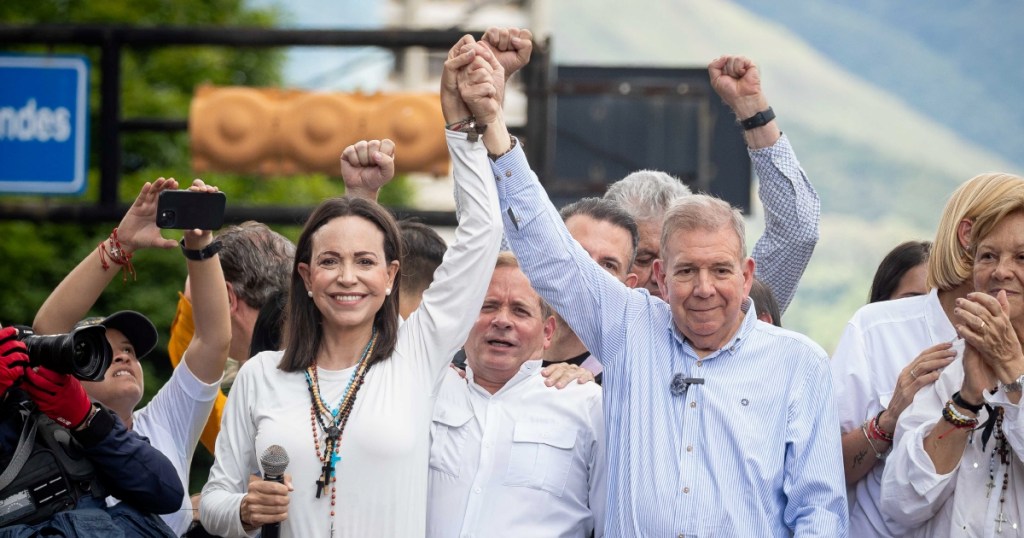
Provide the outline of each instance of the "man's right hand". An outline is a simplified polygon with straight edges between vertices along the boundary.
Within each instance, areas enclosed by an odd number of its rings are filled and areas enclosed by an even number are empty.
[[[25,367],[29,364],[27,348],[23,342],[17,339],[18,331],[13,327],[8,327],[0,330],[0,398],[4,395],[8,389],[24,376]]]
[[[529,29],[506,28],[491,27],[486,30],[481,41],[488,44],[504,70],[504,79],[498,82],[498,93],[499,101],[504,101],[506,83],[513,74],[529,63],[532,52],[533,42],[532,34]]]
[[[240,520],[246,530],[253,530],[259,528],[266,524],[278,523],[288,518],[289,492],[293,490],[291,477],[287,472],[284,476],[284,484],[259,479],[251,480],[248,485],[248,491],[243,498],[240,507]]]

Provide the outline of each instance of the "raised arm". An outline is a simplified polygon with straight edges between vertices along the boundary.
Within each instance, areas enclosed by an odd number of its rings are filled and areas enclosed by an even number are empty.
[[[645,304],[642,294],[630,290],[594,262],[583,248],[572,238],[559,215],[531,170],[520,145],[509,137],[502,122],[498,127],[501,131],[488,138],[494,127],[488,127],[483,139],[492,160],[487,178],[497,183],[507,239],[534,288],[569,324],[590,351],[606,365],[623,341],[622,334],[626,320]],[[478,53],[491,61],[497,63],[485,48]],[[484,67],[473,72],[482,77],[488,72]]]
[[[765,213],[765,231],[754,246],[752,257],[757,261],[756,276],[766,283],[778,299],[780,310],[784,313],[796,292],[797,286],[818,241],[820,217],[820,199],[803,171],[788,140],[780,131],[776,121],[772,119],[760,125],[744,130],[744,137],[756,172],[760,181],[758,191]],[[755,63],[741,56],[722,56],[709,64],[708,70],[713,88],[732,110],[739,121],[748,120],[768,110],[769,106],[761,86],[759,69]]]
[[[456,204],[460,208],[454,242],[445,253],[442,263],[435,272],[433,282],[424,293],[420,307],[411,314],[402,327],[403,333],[395,350],[413,357],[427,359],[425,376],[436,381],[465,340],[477,316],[492,274],[500,243],[502,231],[495,186],[491,178],[484,145],[472,129],[472,134],[448,129],[446,135],[453,163]],[[456,50],[457,43],[446,62],[441,85],[442,110],[447,121],[457,123],[452,128],[466,128],[470,125],[483,125],[497,120],[481,116],[465,122],[475,111],[471,111],[458,92],[458,72],[473,62],[476,54],[473,50]],[[458,43],[473,44],[472,37],[466,36]]]
[[[123,270],[125,279],[132,273],[131,256],[138,250],[145,248],[177,248],[177,243],[173,240],[163,238],[155,222],[158,195],[162,190],[177,189],[178,183],[173,179],[160,178],[144,185],[135,201],[112,234],[88,254],[64,279],[53,291],[36,314],[33,324],[34,331],[39,334],[55,334],[67,332],[86,314],[109,283]]]
[[[362,140],[345,148],[341,157],[341,171],[348,195],[376,202],[381,188],[393,179],[395,172],[395,143],[389,139],[381,140]]]
[[[199,260],[186,258],[193,306],[194,335],[182,358],[197,379],[208,384],[216,383],[221,379],[228,356],[231,339],[230,308],[225,281],[218,254]],[[185,233],[183,240],[184,248],[190,251],[201,251],[211,245],[212,235],[210,230],[190,230]],[[196,192],[217,192],[217,187],[205,184],[197,178],[189,189]]]

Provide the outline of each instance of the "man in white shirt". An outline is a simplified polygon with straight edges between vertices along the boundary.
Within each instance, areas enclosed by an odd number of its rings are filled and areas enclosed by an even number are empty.
[[[546,386],[540,373],[542,352],[550,343],[555,324],[550,310],[530,285],[511,252],[500,253],[484,303],[466,344],[467,364],[466,381],[453,371],[442,382],[435,407],[431,444],[427,535],[432,538],[522,536],[571,537],[603,536],[603,515],[605,496],[604,431],[601,390],[596,384],[571,384],[562,391]]]

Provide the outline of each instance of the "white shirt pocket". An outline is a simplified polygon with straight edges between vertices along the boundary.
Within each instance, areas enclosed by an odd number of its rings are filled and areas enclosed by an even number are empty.
[[[467,407],[455,405],[443,401],[439,401],[435,404],[431,429],[431,445],[429,462],[430,468],[450,475],[457,478],[459,474],[461,456],[465,448],[469,435],[469,428],[465,427],[473,417],[473,411]]]
[[[573,457],[577,436],[577,430],[560,425],[527,421],[520,421],[515,424],[508,468],[504,484],[510,486],[521,486],[542,490],[558,497],[562,496],[573,462]]]

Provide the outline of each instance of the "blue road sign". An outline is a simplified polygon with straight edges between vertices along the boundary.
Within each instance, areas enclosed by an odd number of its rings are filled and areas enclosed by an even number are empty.
[[[31,55],[0,55],[0,193],[75,194],[83,192],[87,176],[89,63],[83,56]]]

